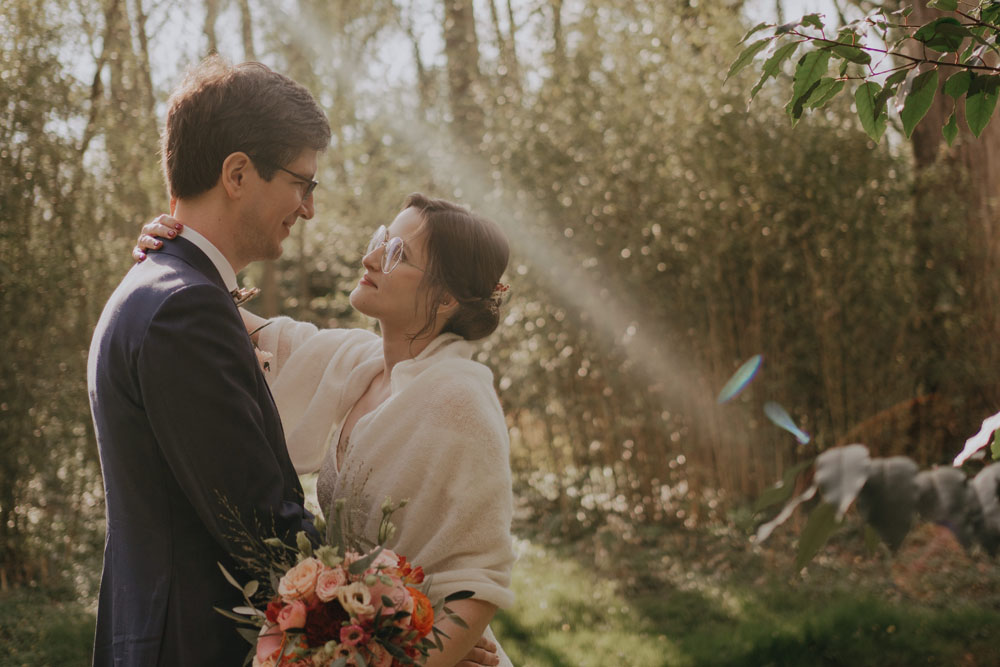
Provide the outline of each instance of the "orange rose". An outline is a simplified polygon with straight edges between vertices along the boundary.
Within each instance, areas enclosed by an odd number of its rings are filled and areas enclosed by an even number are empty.
[[[423,637],[430,633],[433,627],[434,619],[433,607],[429,599],[417,589],[411,587],[407,587],[413,601],[413,610],[411,618],[412,626],[417,632],[419,637]]]

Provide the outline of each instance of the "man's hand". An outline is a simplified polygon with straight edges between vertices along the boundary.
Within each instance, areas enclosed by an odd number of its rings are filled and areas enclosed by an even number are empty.
[[[455,667],[468,667],[493,666],[499,664],[499,657],[497,653],[497,645],[484,636],[479,639],[477,643]]]

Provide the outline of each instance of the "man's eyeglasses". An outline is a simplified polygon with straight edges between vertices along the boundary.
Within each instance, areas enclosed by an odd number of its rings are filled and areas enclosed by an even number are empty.
[[[302,175],[283,167],[268,161],[262,160],[251,155],[248,155],[252,161],[261,163],[291,175],[304,183],[304,187],[302,197],[303,201],[308,198],[319,184],[316,180]]]
[[[388,230],[385,225],[381,225],[372,236],[367,248],[366,255],[370,254],[382,246],[386,246],[381,259],[381,270],[383,274],[389,274],[396,268],[401,261],[422,272],[425,270],[403,260],[405,245],[403,239],[396,237],[389,238]]]

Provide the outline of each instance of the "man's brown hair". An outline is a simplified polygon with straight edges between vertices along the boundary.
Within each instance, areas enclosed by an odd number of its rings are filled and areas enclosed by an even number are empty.
[[[270,181],[278,167],[290,163],[305,149],[323,150],[329,143],[331,134],[328,120],[316,101],[305,87],[259,63],[248,62],[233,66],[219,56],[211,56],[189,71],[181,84],[171,96],[161,146],[164,171],[171,197],[193,198],[213,188],[220,177],[223,163],[230,154],[241,151],[250,155],[261,177]]]

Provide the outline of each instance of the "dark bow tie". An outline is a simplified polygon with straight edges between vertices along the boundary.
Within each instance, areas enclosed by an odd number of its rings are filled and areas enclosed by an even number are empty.
[[[260,290],[256,287],[248,288],[240,288],[238,287],[230,292],[237,307],[239,307],[246,303],[258,295]]]

